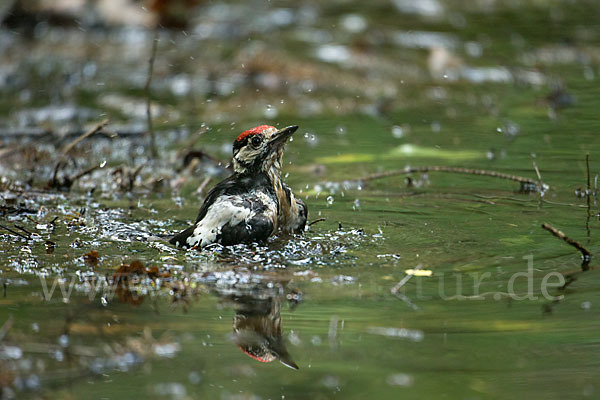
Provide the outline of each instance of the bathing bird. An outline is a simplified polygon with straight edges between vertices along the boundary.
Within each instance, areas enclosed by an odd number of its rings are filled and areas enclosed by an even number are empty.
[[[215,242],[226,246],[243,243],[262,242],[278,232],[290,234],[304,231],[308,213],[307,207],[303,201],[294,197],[292,190],[281,180],[281,168],[284,145],[299,126],[290,126],[279,130],[273,126],[261,125],[240,134],[233,143],[232,175],[219,183],[210,191],[201,207],[195,223],[170,239],[170,243],[183,248],[201,249]]]

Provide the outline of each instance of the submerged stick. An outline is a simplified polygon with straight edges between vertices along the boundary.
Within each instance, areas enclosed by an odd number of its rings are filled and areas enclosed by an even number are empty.
[[[435,166],[425,166],[423,167],[407,167],[403,169],[383,172],[368,175],[360,179],[360,181],[368,181],[390,177],[414,173],[439,172],[456,173],[485,176],[515,181],[520,183],[523,190],[527,190],[531,186],[538,188],[538,182],[533,179],[515,175],[495,171],[457,167]]]
[[[152,80],[155,58],[156,58],[158,39],[158,30],[156,30],[153,37],[151,55],[148,64],[148,74],[144,89],[146,96],[146,112],[148,132],[150,136],[150,144],[152,157],[156,159],[158,154],[156,148],[155,133],[153,127],[152,121],[151,100],[151,93],[150,88]]]
[[[589,265],[592,256],[590,252],[582,245],[580,243],[569,237],[561,231],[554,227],[546,223],[542,223],[542,228],[548,231],[558,238],[564,241],[574,247],[581,252],[582,256],[582,263],[581,267],[583,271],[589,270]]]

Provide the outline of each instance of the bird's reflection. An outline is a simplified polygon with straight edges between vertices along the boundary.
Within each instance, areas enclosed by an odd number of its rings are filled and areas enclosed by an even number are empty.
[[[297,304],[299,297],[299,293],[292,291],[285,295],[286,290],[283,282],[269,281],[239,287],[216,290],[225,305],[230,306],[236,311],[233,320],[233,342],[246,354],[259,362],[270,362],[278,360],[284,365],[294,369],[300,369],[294,361],[288,351],[282,333],[281,304],[285,297],[293,308]]]

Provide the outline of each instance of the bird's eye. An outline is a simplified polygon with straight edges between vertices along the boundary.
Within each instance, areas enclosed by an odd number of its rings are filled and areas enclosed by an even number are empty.
[[[251,143],[253,147],[259,147],[262,142],[262,141],[261,137],[257,136],[255,136],[251,139]]]

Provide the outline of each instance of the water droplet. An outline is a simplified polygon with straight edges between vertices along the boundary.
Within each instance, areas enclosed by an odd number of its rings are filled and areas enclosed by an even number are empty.
[[[333,196],[328,196],[326,200],[328,205],[332,205],[334,203],[334,199]]]

